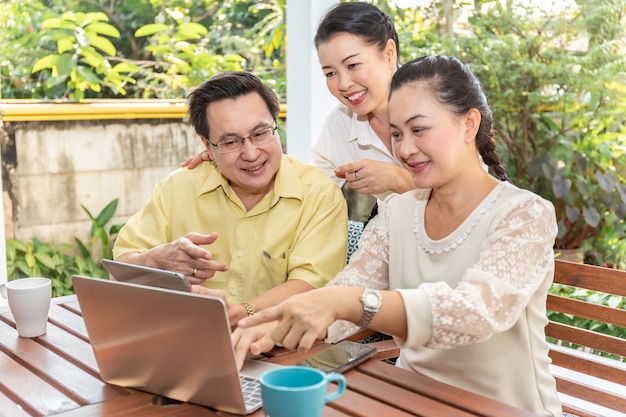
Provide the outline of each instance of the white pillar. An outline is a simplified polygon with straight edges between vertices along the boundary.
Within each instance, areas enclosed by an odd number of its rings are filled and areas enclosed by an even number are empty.
[[[0,222],[0,283],[4,283],[7,282],[7,272],[6,249],[6,243],[4,222],[4,206],[2,174],[2,170],[0,168],[0,210],[3,215],[3,219]],[[0,296],[0,306],[7,305],[7,300]],[[0,129],[3,127],[1,117],[0,119]],[[2,156],[0,153],[0,167],[2,162]]]
[[[313,40],[320,19],[327,9],[338,2],[338,0],[287,0],[286,12],[287,16],[286,26],[287,34],[286,70],[287,89],[286,93],[287,105],[287,153],[305,162],[311,162],[310,150],[318,136],[326,116],[337,104],[336,99],[328,92],[320,66]]]

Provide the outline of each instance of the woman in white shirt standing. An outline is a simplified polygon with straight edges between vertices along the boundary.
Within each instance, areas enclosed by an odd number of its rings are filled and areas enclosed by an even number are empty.
[[[545,337],[547,291],[553,281],[554,265],[553,247],[557,229],[553,204],[528,191],[517,188],[509,182],[496,154],[492,126],[492,115],[478,81],[467,67],[455,58],[428,56],[404,64],[393,77],[389,102],[391,132],[395,154],[410,174],[417,189],[400,195],[392,194],[381,204],[379,213],[364,231],[357,250],[346,267],[326,287],[295,296],[239,322],[239,329],[232,335],[240,363],[248,350],[256,355],[277,345],[306,352],[318,338],[337,340],[365,327],[394,336],[402,351],[395,366],[419,372],[430,377],[544,416],[561,416],[561,408],[554,379],[549,370],[548,346]],[[477,150],[498,178],[485,171],[476,155]]]
[[[320,22],[314,41],[329,91],[340,103],[327,117],[317,141],[312,150],[313,164],[319,167],[341,187],[346,181],[349,187],[360,193],[373,195],[380,201],[392,192],[401,193],[414,188],[410,175],[392,154],[391,133],[389,125],[388,96],[391,79],[398,67],[399,46],[397,33],[391,18],[372,4],[359,2],[338,3],[328,11]]]

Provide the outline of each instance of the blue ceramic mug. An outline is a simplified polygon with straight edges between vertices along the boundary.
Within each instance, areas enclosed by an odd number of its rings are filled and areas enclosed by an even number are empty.
[[[346,386],[346,380],[344,376],[338,373],[325,373],[317,369],[301,366],[282,367],[264,372],[260,378],[264,413],[266,417],[321,417],[324,405],[329,402],[337,399],[344,393]],[[329,382],[338,382],[338,388],[329,394],[327,388]]]

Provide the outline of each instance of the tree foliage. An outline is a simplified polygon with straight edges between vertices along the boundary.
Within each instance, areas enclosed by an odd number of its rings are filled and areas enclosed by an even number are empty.
[[[393,1],[377,0],[372,2],[393,17],[400,37],[402,63],[421,55],[438,54],[455,55],[468,64],[482,82],[493,111],[501,157],[514,183],[532,190],[554,203],[559,223],[558,249],[583,245],[595,251],[597,263],[616,262],[626,245],[624,219],[626,215],[626,67],[625,48],[626,0],[576,0],[557,2],[538,0],[453,0],[421,2],[419,7],[398,8]],[[280,97],[285,98],[285,0],[110,0],[105,3],[94,0],[6,0],[0,4],[0,37],[5,46],[0,52],[2,98],[42,98],[74,100],[95,97],[184,98],[190,89],[222,70],[250,70],[276,89]],[[568,5],[561,9],[549,9],[558,4]]]
[[[493,112],[500,154],[511,178],[519,186],[530,189],[554,203],[559,229],[555,248],[562,249],[586,246],[595,263],[620,263],[624,256],[615,256],[613,248],[626,240],[626,80],[625,36],[626,4],[625,0],[580,0],[557,13],[540,8],[531,2],[505,2],[485,0],[464,7],[459,5],[454,33],[450,35],[437,17],[440,13],[415,11],[416,15],[396,22],[400,28],[403,59],[435,53],[453,55],[467,63],[482,82]]]
[[[285,46],[284,1],[200,0],[185,1],[139,0],[102,2],[70,0],[8,0],[2,4],[2,39],[12,47],[0,52],[2,91],[2,98],[47,98],[77,100],[88,98],[136,97],[143,98],[184,98],[190,89],[218,72],[228,70],[252,70],[273,86],[284,97],[284,62]]]

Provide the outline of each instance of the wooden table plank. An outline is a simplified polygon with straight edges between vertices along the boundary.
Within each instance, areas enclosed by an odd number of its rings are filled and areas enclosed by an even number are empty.
[[[54,351],[76,365],[85,369],[95,375],[99,375],[99,371],[92,348],[89,342],[76,336],[74,333],[69,333],[63,328],[56,326],[56,324],[49,324],[47,333],[38,338],[40,343],[49,349]]]
[[[349,389],[366,397],[372,404],[360,404],[349,403],[340,399],[336,401],[338,407],[348,410],[360,409],[367,410],[377,409],[381,404],[390,405],[400,410],[404,410],[408,415],[419,416],[425,415],[429,417],[470,417],[476,415],[459,409],[454,406],[440,402],[426,396],[418,394],[406,389],[401,388],[396,385],[380,380],[355,369],[350,371],[345,375],[347,379]],[[386,415],[382,409],[374,415]],[[360,402],[364,402],[361,398]]]
[[[76,313],[76,312],[59,305],[51,305],[48,318],[49,322],[53,323],[62,328],[68,329],[71,333],[76,333],[85,340],[88,340],[88,335],[82,315]]]
[[[499,417],[503,416],[512,417],[536,417],[536,414],[499,402],[432,379],[420,374],[395,367],[381,361],[366,361],[357,370],[376,378],[434,399],[440,402],[449,404],[477,415]]]
[[[16,403],[20,405],[25,411],[33,415],[48,415],[68,410],[73,408],[77,408],[81,405],[65,394],[54,387],[24,366],[5,352],[4,349],[0,349],[0,373],[2,377],[0,381],[0,390],[8,396],[15,399]]]
[[[45,382],[53,389],[62,393],[76,403],[82,405],[108,400],[121,396],[129,395],[129,391],[124,388],[116,387],[103,382],[97,373],[89,373],[46,348],[42,343],[47,336],[42,336],[38,338],[20,338],[15,330],[3,324],[0,327],[0,349],[13,359],[21,364],[19,368],[24,368],[36,375]],[[4,367],[13,367],[12,363],[4,362],[0,368],[0,374],[4,374],[11,371]]]
[[[18,405],[15,399],[9,397],[3,393],[3,389],[0,389],[0,416],[5,417],[30,417],[31,415],[24,411],[22,407]]]
[[[409,417],[414,415],[391,405],[377,401],[372,397],[367,396],[351,390],[347,389],[343,396],[336,400],[328,404],[327,408],[330,407],[338,410],[350,416],[357,417],[382,416],[386,416]]]
[[[182,403],[162,405],[155,404],[155,396],[151,394],[139,392],[138,394],[119,398],[111,401],[89,405],[76,409],[57,414],[53,417],[98,417],[102,416],[111,417],[194,417],[216,417],[219,415],[206,408],[187,403]]]

